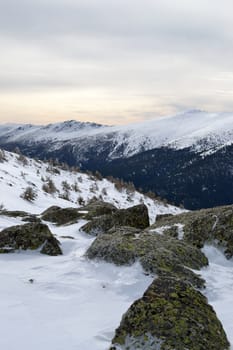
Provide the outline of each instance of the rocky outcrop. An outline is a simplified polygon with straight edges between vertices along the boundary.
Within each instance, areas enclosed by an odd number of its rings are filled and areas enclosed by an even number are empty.
[[[22,221],[27,222],[41,222],[40,218],[37,215],[28,213],[24,211],[15,210],[13,211],[7,210],[3,209],[5,210],[0,210],[0,215],[6,216],[10,217],[21,218]]]
[[[122,209],[116,210],[111,214],[101,216],[93,220],[82,227],[82,230],[87,233],[93,235],[97,235],[101,233],[106,233],[110,229],[114,227],[125,226],[136,227],[134,228],[144,229],[149,226],[149,221],[148,208],[143,204],[139,204],[141,205],[134,206],[126,209]]]
[[[94,229],[94,233],[106,233],[98,235],[86,253],[87,257],[91,259],[100,259],[118,265],[130,265],[137,261],[140,262],[145,272],[156,276],[154,281],[142,297],[131,306],[124,316],[112,342],[111,350],[133,350],[137,349],[144,350],[202,350],[206,349],[221,350],[227,350],[230,346],[222,326],[213,309],[198,289],[203,288],[205,282],[193,269],[197,270],[207,265],[208,260],[200,249],[206,243],[212,243],[224,247],[226,256],[231,257],[233,253],[233,207],[223,207],[193,212],[189,212],[174,216],[166,215],[160,216],[154,225],[143,230],[139,228],[122,226],[117,220],[113,225],[112,218],[116,213],[111,216],[106,215],[86,225],[90,232]]]
[[[10,211],[11,210],[2,209],[4,210],[0,210],[0,215],[2,215],[10,217],[24,217],[31,216],[31,214],[27,213],[28,212],[18,210],[14,210]]]
[[[105,215],[110,215],[117,211],[117,208],[113,205],[109,203],[101,201],[95,200],[97,201],[92,201],[87,205],[83,207],[79,208],[63,208],[56,206],[52,206],[46,210],[40,215],[43,220],[55,223],[59,225],[71,224],[76,222],[80,219],[91,220],[100,216]]]
[[[63,225],[78,222],[76,221],[84,216],[78,212],[80,211],[76,208],[61,208],[57,206],[52,206],[43,212],[41,215],[42,220],[43,220],[55,223],[58,225]]]
[[[202,287],[205,282],[189,269],[199,269],[208,264],[208,260],[202,252],[195,247],[171,237],[145,232],[129,227],[123,227],[110,230],[104,235],[99,235],[86,252],[87,257],[91,259],[97,258],[119,265],[130,265],[139,260],[146,273],[158,274],[162,276],[175,276],[183,279],[198,287]]]
[[[62,253],[59,242],[53,235],[50,231],[47,225],[40,223],[28,223],[28,224],[13,226],[5,229],[0,232],[0,253],[8,253],[13,252],[16,250],[33,250],[40,249],[40,253],[50,255],[61,255]]]
[[[179,215],[168,217],[160,217],[158,222],[157,222],[149,229],[159,230],[164,227],[164,234],[175,236],[178,236],[179,232],[179,225],[182,225],[183,236],[182,239],[199,248],[203,247],[205,243],[210,243],[224,248],[224,253],[227,258],[231,258],[233,255],[233,206],[226,206],[208,209],[184,213]]]
[[[122,319],[121,323],[115,334],[110,350],[133,350],[137,349],[146,350],[172,350],[176,349],[183,350],[224,350],[229,349],[230,346],[225,333],[212,307],[208,304],[206,299],[202,294],[187,283],[182,280],[173,278],[157,278],[151,285],[144,294],[142,298],[133,303]]]
[[[79,211],[84,212],[84,218],[87,220],[91,220],[97,217],[104,215],[110,215],[117,211],[117,208],[112,204],[107,202],[96,200],[92,200],[89,204],[81,208],[79,208]]]

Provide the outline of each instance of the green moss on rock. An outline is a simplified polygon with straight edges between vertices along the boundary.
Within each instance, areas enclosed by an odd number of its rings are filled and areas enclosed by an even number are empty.
[[[133,303],[132,305],[123,317],[122,321],[113,338],[111,350],[118,349],[129,349],[172,350],[176,349],[183,350],[202,350],[206,349],[217,350],[227,350],[230,346],[225,333],[220,322],[217,318],[213,308],[207,302],[206,298],[198,291],[182,280],[167,278],[159,278],[154,281],[144,294],[142,298]],[[144,346],[148,343],[148,347]]]
[[[113,227],[125,226],[136,227],[134,228],[144,229],[149,226],[149,221],[148,208],[143,204],[135,206],[125,209],[121,209],[117,210],[110,215],[103,215],[93,220],[82,227],[82,230],[87,233],[92,235],[96,235],[101,233],[105,233]]]
[[[41,218],[46,221],[52,222],[57,224],[58,225],[70,224],[75,222],[79,219],[83,217],[83,214],[79,213],[79,209],[75,208],[61,208],[56,206],[52,206],[45,211],[41,214]]]
[[[205,282],[188,268],[199,269],[208,264],[208,260],[200,250],[193,246],[186,243],[170,237],[147,232],[142,232],[136,229],[125,227],[111,229],[107,234],[98,236],[87,251],[86,254],[90,259],[98,258],[119,265],[129,265],[139,260],[146,273],[166,275],[167,274],[183,278],[198,287],[202,287]]]
[[[26,249],[35,250],[41,248],[40,252],[43,254],[52,255],[58,255],[62,254],[59,241],[53,236],[49,229],[47,225],[40,223],[28,223],[28,224],[13,226],[5,229],[0,232],[0,253],[12,252],[16,250],[28,250]]]
[[[176,224],[182,224],[184,235],[183,239],[193,245],[199,248],[203,247],[205,243],[210,243],[222,247],[227,258],[231,258],[233,255],[233,206],[225,206],[209,209],[205,209],[181,214],[176,216],[160,217],[158,222],[157,222],[149,229],[156,229],[168,226],[171,228],[165,232],[167,234],[173,236],[176,229]]]

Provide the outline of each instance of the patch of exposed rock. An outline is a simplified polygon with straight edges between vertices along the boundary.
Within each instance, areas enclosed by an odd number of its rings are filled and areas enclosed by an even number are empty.
[[[84,213],[84,218],[87,220],[91,220],[97,217],[104,215],[112,215],[115,211],[116,213],[117,209],[114,205],[110,203],[97,200],[92,200],[89,204],[81,208],[79,208],[79,211],[83,211]]]
[[[46,210],[40,215],[43,220],[55,223],[59,225],[71,224],[76,222],[80,219],[91,220],[97,217],[104,215],[111,215],[118,209],[113,205],[109,203],[101,201],[93,201],[86,206],[79,208],[62,208],[58,206],[52,206]]]
[[[182,224],[183,236],[184,240],[199,248],[203,247],[205,243],[213,244],[224,248],[224,253],[227,258],[231,258],[233,255],[233,206],[224,206],[210,209],[205,209],[181,214],[174,216],[165,217],[160,217],[158,222],[157,222],[149,228],[151,229],[159,230],[164,227],[163,233],[166,235],[170,235],[178,237],[179,233],[179,225]]]
[[[56,206],[51,206],[41,214],[41,219],[47,221],[55,223],[58,225],[62,225],[69,224],[77,222],[77,220],[83,217],[83,214],[80,214],[78,209],[76,208],[63,208]]]
[[[230,346],[223,328],[212,307],[208,305],[207,300],[200,292],[196,290],[189,284],[179,279],[166,277],[154,280],[141,299],[135,301],[123,317],[121,323],[114,336],[110,350],[133,350],[137,349],[146,350],[172,350],[176,349],[183,350],[224,350],[229,349]]]
[[[13,252],[16,250],[35,250],[40,248],[40,253],[54,256],[62,254],[59,241],[55,238],[49,229],[47,225],[40,223],[26,223],[28,224],[13,226],[5,229],[0,232],[0,253],[8,253]]]
[[[160,235],[148,232],[143,232],[134,228],[126,227],[121,227],[112,229],[103,235],[99,235],[92,244],[86,253],[87,257],[91,259],[101,259],[119,265],[130,265],[139,260],[146,273],[158,274],[162,276],[173,276],[180,277],[198,287],[204,286],[204,281],[189,269],[199,269],[204,266],[208,265],[208,260],[202,252],[197,248],[191,245],[171,237]]]
[[[144,229],[149,226],[149,220],[148,209],[144,204],[140,204],[126,209],[120,209],[116,210],[111,214],[103,215],[92,220],[82,227],[82,230],[87,233],[93,235],[97,235],[102,233],[106,233],[110,229],[114,227],[127,226],[134,227],[140,229]]]

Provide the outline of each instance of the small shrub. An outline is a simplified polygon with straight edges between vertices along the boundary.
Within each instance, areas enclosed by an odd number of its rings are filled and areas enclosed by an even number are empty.
[[[17,158],[18,162],[22,163],[23,167],[24,166],[28,165],[28,160],[24,155],[20,153]]]
[[[83,180],[82,176],[79,176],[78,178],[78,182],[82,183],[83,181]]]
[[[79,196],[77,200],[77,202],[80,206],[85,205],[85,202],[82,196]]]
[[[5,151],[0,149],[0,161],[1,163],[5,161],[6,159]]]
[[[77,182],[74,183],[74,185],[73,183],[71,187],[73,191],[77,192],[81,192],[78,186]]]
[[[70,195],[69,191],[65,191],[59,195],[59,198],[69,201],[70,201]]]
[[[52,194],[58,191],[57,190],[57,189],[52,179],[47,179],[46,183],[43,184],[42,189],[47,193]]]
[[[102,191],[101,191],[104,196],[108,195],[107,194],[107,192],[106,188],[103,188]]]
[[[30,202],[34,201],[37,196],[37,195],[36,191],[31,187],[29,185],[21,195],[20,197]]]
[[[64,191],[68,191],[71,190],[71,186],[69,185],[67,181],[63,180],[65,181],[62,181],[62,187]]]

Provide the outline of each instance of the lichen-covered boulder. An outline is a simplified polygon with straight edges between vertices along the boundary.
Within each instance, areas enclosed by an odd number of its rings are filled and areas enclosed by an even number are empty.
[[[212,350],[227,350],[230,346],[223,328],[212,307],[208,305],[207,300],[202,294],[187,283],[182,280],[174,278],[160,278],[154,280],[154,281],[144,294],[142,298],[136,301],[132,305],[123,317],[120,325],[115,334],[110,350],[133,350],[137,349],[146,350]]]
[[[43,220],[55,223],[58,225],[62,225],[74,223],[79,219],[83,217],[83,213],[79,213],[79,209],[77,208],[61,208],[57,206],[52,206],[43,212],[41,215],[42,220]]]
[[[148,232],[142,232],[136,229],[127,227],[122,227],[109,230],[107,234],[98,236],[86,252],[87,257],[91,259],[101,259],[119,265],[128,265],[132,264],[137,260],[139,260],[146,273],[164,275],[170,275],[182,278],[187,281],[198,287],[204,286],[204,281],[189,269],[199,269],[204,266],[208,265],[208,260],[200,250],[191,245],[168,236],[163,236]]]
[[[4,210],[0,210],[0,215],[2,215],[10,217],[26,217],[32,215],[24,211],[16,210],[10,210],[2,209]]]
[[[35,250],[41,248],[40,251],[42,254],[53,255],[61,255],[62,253],[59,242],[53,235],[49,229],[47,225],[40,223],[28,223],[28,224],[13,226],[5,229],[0,232],[0,253],[6,253],[13,252],[16,250]]]
[[[97,217],[104,215],[112,214],[117,211],[117,209],[113,204],[106,202],[98,200],[92,200],[89,204],[81,208],[79,208],[79,211],[84,212],[84,217],[86,220],[90,220]]]
[[[134,228],[144,229],[149,226],[149,221],[148,208],[143,204],[135,206],[125,209],[121,209],[117,210],[112,214],[104,215],[97,218],[88,223],[82,227],[82,230],[87,233],[93,235],[97,235],[101,233],[105,233],[113,227],[125,226],[136,227]]]
[[[170,217],[160,217],[159,220],[149,229],[160,229],[164,227],[167,229],[164,232],[165,234],[178,235],[178,225],[183,224],[183,239],[199,248],[203,247],[205,243],[213,243],[223,248],[226,257],[230,259],[233,255],[233,206],[224,206],[210,209],[206,209],[185,213]]]

